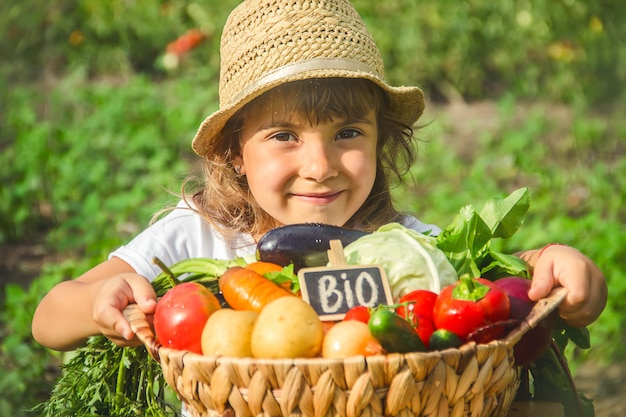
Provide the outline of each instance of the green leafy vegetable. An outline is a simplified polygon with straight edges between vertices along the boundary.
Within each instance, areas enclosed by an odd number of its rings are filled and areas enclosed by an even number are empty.
[[[504,199],[494,198],[488,201],[479,214],[471,204],[463,207],[450,225],[444,229],[437,237],[437,245],[445,254],[459,275],[469,274],[473,277],[480,277],[492,279],[506,275],[530,277],[530,269],[526,262],[515,256],[496,252],[491,249],[491,240],[495,238],[510,238],[522,224],[529,207],[529,193],[527,187],[515,191]]]
[[[62,375],[55,385],[49,399],[35,408],[40,416],[50,417],[67,416],[78,417],[107,416],[126,417],[147,416],[162,417],[175,415],[175,407],[166,402],[166,385],[159,364],[150,358],[145,348],[119,348],[103,336],[97,336],[89,339],[86,345],[78,349],[73,356],[63,367]]]
[[[373,264],[381,265],[385,271],[390,285],[392,295],[397,299],[413,290],[420,289],[428,290],[438,293],[443,286],[456,282],[458,278],[456,272],[442,251],[437,248],[437,240],[433,237],[416,232],[397,223],[391,223],[381,227],[374,232],[359,238],[344,248],[344,253],[348,264],[364,265]]]
[[[530,196],[527,188],[521,188],[510,194],[507,198],[503,199],[495,198],[487,201],[480,214],[481,218],[485,221],[491,231],[493,238],[499,238],[506,239],[512,237],[521,225],[530,205]]]
[[[563,352],[553,340],[551,348],[543,355],[531,366],[527,370],[532,377],[533,387],[533,394],[531,398],[538,401],[545,401],[558,402],[562,404],[564,408],[564,415],[571,417],[595,417],[595,410],[592,401],[585,397],[583,393],[577,391],[574,381],[570,372],[568,364]]]
[[[300,284],[297,276],[294,271],[294,264],[289,264],[280,271],[266,273],[264,276],[271,281],[278,284],[290,283],[290,290],[296,294],[300,289]]]

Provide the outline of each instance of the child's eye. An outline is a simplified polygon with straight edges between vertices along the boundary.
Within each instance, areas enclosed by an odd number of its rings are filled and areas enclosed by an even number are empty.
[[[347,139],[354,138],[362,134],[361,132],[355,129],[343,129],[337,134],[337,138],[340,139]]]
[[[273,139],[280,142],[285,142],[297,140],[295,136],[291,133],[287,132],[278,132],[272,136],[272,140]]]

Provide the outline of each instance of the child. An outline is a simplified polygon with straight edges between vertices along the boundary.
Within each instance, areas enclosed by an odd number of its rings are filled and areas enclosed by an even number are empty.
[[[356,11],[347,0],[310,1],[306,0],[247,0],[233,11],[224,28],[221,47],[220,108],[202,123],[191,146],[205,161],[205,182],[202,189],[192,194],[184,193],[178,206],[104,261],[74,280],[60,283],[43,298],[35,313],[32,329],[36,341],[55,350],[70,350],[82,344],[91,335],[102,334],[121,346],[138,344],[121,311],[132,302],[148,314],[153,312],[157,301],[149,281],[161,271],[151,262],[156,255],[168,265],[190,257],[229,259],[242,256],[253,259],[256,240],[272,227],[301,222],[319,222],[371,231],[388,222],[397,221],[419,232],[439,232],[435,226],[424,224],[412,216],[395,211],[388,187],[394,176],[399,177],[414,163],[412,127],[424,111],[422,91],[416,87],[393,87],[386,83],[380,53]],[[568,294],[558,311],[571,325],[584,326],[596,319],[605,306],[607,289],[603,274],[586,256],[571,247],[550,244],[542,249],[525,251],[519,255],[534,266],[535,275],[530,295],[534,299],[545,297],[555,285],[568,288]]]

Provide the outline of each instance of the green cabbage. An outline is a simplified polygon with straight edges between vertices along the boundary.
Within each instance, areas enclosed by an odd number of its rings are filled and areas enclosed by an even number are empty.
[[[422,234],[407,228],[398,223],[388,223],[372,233],[359,238],[344,248],[344,252],[347,264],[360,265],[380,265],[386,273],[390,286],[392,295],[396,300],[407,293],[417,289],[424,289],[439,293],[442,288],[449,284],[455,283],[458,279],[456,271],[445,255],[437,246],[435,237]]]

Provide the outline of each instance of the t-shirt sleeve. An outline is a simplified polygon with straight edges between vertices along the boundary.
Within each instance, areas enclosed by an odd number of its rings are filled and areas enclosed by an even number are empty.
[[[431,224],[427,224],[420,221],[416,218],[409,215],[405,215],[400,223],[404,226],[408,228],[423,234],[427,234],[431,236],[436,236],[440,234],[441,230],[438,226]]]
[[[150,226],[125,245],[112,252],[108,257],[117,257],[123,260],[133,267],[137,273],[151,280],[163,271],[152,261],[156,256],[166,265],[171,265],[182,260],[202,257],[214,259],[234,259],[241,256],[247,257],[254,253],[255,247],[254,242],[250,236],[240,235],[228,241],[191,209],[180,206]]]
[[[155,278],[161,271],[160,269],[153,261],[155,257],[159,259],[166,265],[170,265],[176,262],[175,259],[183,259],[191,257],[186,254],[185,246],[175,248],[174,243],[166,243],[169,237],[176,238],[172,233],[165,233],[171,228],[164,228],[157,222],[142,232],[126,245],[122,246],[110,254],[109,257],[117,257],[123,260],[132,266],[138,274],[142,275],[151,280]]]

